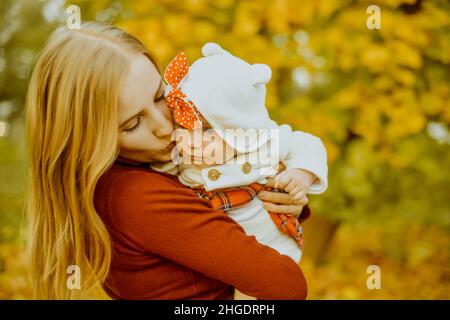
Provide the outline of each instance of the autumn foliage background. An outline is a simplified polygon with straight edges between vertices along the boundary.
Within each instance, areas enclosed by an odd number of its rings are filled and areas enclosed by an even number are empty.
[[[179,50],[184,50],[191,62],[200,57],[201,46],[208,41],[220,43],[224,48],[252,63],[268,63],[274,72],[268,88],[267,105],[274,120],[320,136],[328,150],[330,187],[324,195],[310,197],[314,217],[304,225],[306,236],[306,252],[301,264],[309,283],[310,299],[450,299],[450,134],[449,75],[450,65],[449,2],[445,0],[316,0],[238,1],[234,0],[88,1],[62,1],[1,0],[0,8],[0,299],[30,299],[25,248],[23,207],[27,184],[27,161],[24,134],[24,99],[30,70],[48,35],[58,23],[66,23],[66,9],[71,3],[80,6],[82,19],[113,23],[126,29],[146,44],[162,69]],[[367,6],[377,4],[381,10],[381,30],[371,30],[366,27]],[[378,265],[381,270],[381,289],[369,290],[366,285],[368,265]]]

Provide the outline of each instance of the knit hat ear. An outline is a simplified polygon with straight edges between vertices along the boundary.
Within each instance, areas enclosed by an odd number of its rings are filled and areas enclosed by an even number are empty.
[[[254,64],[250,66],[250,68],[252,83],[254,85],[262,84],[266,84],[270,81],[272,73],[271,69],[268,65],[264,64]]]
[[[217,55],[222,54],[227,52],[218,45],[218,44],[210,42],[210,43],[205,44],[202,49],[202,53],[204,57],[212,56],[213,55]]]

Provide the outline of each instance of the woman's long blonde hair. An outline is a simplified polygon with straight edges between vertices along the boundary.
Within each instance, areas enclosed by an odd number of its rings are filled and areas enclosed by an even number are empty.
[[[133,55],[141,53],[149,56],[144,45],[136,39],[118,28],[88,22],[79,29],[60,28],[53,33],[38,59],[30,81],[27,97],[27,111],[26,120],[31,169],[29,193],[27,200],[31,268],[35,299],[78,299],[91,298],[99,293],[104,293],[101,288],[107,276],[111,260],[111,244],[109,235],[94,207],[94,191],[100,176],[112,165],[118,154],[118,103],[120,91],[130,65],[130,59]],[[80,290],[66,285],[72,270],[79,270],[82,278]]]

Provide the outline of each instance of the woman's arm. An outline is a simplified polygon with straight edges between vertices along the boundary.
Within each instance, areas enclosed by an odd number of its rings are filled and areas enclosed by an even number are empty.
[[[110,201],[114,226],[126,240],[131,242],[146,253],[157,254],[208,276],[232,285],[243,293],[262,299],[305,299],[307,294],[306,281],[300,268],[288,257],[280,254],[273,249],[258,243],[254,237],[247,236],[242,228],[224,213],[212,209],[208,201],[198,198],[193,191],[158,174],[134,172],[118,178],[112,189]]]

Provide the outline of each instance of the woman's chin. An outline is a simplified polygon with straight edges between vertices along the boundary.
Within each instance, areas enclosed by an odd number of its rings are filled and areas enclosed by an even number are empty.
[[[172,160],[171,152],[170,152],[163,154],[159,155],[157,159],[155,159],[155,161],[160,162],[167,162]]]

